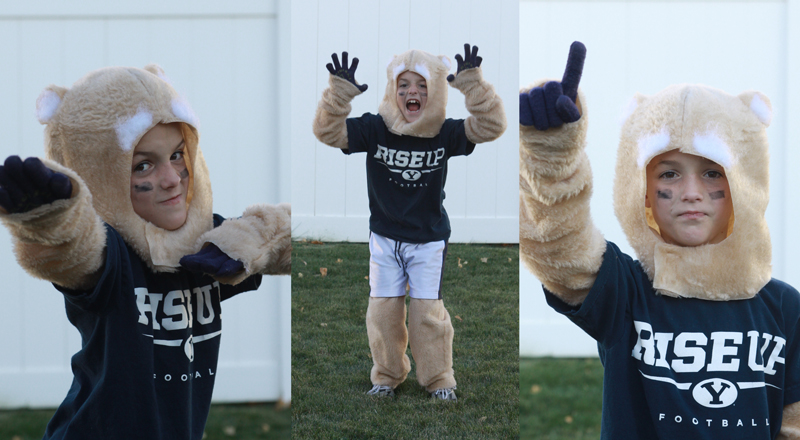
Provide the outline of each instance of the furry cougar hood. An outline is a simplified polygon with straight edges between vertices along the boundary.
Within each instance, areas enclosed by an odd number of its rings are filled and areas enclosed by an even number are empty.
[[[749,91],[736,96],[702,85],[674,85],[650,97],[637,95],[631,103],[632,112],[623,124],[618,152],[614,190],[615,212],[629,241],[648,276],[659,293],[679,297],[689,297],[721,301],[752,298],[771,278],[771,242],[765,216],[769,193],[768,144],[766,129],[771,120],[771,107],[769,99],[759,92]],[[658,233],[652,215],[644,205],[646,190],[646,166],[654,156],[674,149],[709,159],[724,167],[729,183],[734,213],[727,238],[720,243],[689,247],[667,244]]]
[[[154,271],[168,272],[175,271],[182,256],[196,251],[194,247],[198,237],[213,227],[211,186],[206,165],[198,144],[197,118],[189,105],[173,88],[161,68],[155,65],[148,65],[143,69],[124,67],[113,67],[96,70],[81,78],[69,89],[51,85],[43,91],[37,101],[36,117],[45,125],[45,150],[48,158],[75,171],[85,182],[91,193],[94,207],[99,216],[121,234],[123,238]],[[173,231],[162,229],[144,220],[134,212],[130,196],[130,181],[133,150],[143,135],[157,124],[180,122],[185,145],[185,155],[190,176],[187,198],[188,214],[184,225]]]
[[[449,58],[445,56],[437,57],[421,50],[410,50],[399,55],[395,55],[387,67],[387,84],[384,98],[380,105],[378,110],[390,132],[399,135],[405,135],[428,138],[435,137],[439,132],[445,120],[445,112],[447,101],[448,86],[446,78],[451,65]],[[426,106],[419,118],[411,123],[406,121],[397,105],[397,77],[407,70],[418,74],[425,78],[428,93]]]

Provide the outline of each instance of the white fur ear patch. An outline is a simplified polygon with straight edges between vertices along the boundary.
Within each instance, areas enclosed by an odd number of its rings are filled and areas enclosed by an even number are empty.
[[[134,146],[133,143],[142,136],[152,125],[153,117],[151,113],[143,108],[139,108],[136,114],[127,120],[118,122],[115,127],[120,148],[125,151],[129,151]]]
[[[55,91],[48,89],[44,89],[36,100],[36,110],[35,112],[37,119],[41,124],[45,124],[52,119],[61,103],[61,98]]]
[[[423,64],[415,64],[415,71],[421,75],[428,81],[430,80],[430,73],[427,67]]]
[[[624,107],[618,121],[620,126],[624,125],[624,124],[630,117],[638,107],[639,103],[636,97],[633,97]]]
[[[753,97],[750,104],[750,109],[765,126],[769,126],[771,122],[772,116],[772,112],[770,108],[757,92]]]
[[[176,98],[172,100],[171,106],[173,114],[180,119],[196,128],[199,128],[199,120],[190,105],[182,98]]]
[[[729,146],[714,132],[708,132],[704,134],[695,134],[693,141],[693,147],[700,155],[722,166],[729,170],[736,162]]]
[[[638,141],[638,148],[639,152],[638,157],[637,164],[639,168],[643,168],[651,159],[667,147],[670,141],[670,135],[665,126],[659,133],[643,136]]]
[[[406,68],[405,63],[400,63],[399,65],[395,66],[393,70],[393,74],[394,80],[396,80],[399,74],[406,70]]]
[[[442,63],[446,66],[447,70],[449,71],[451,67],[451,63],[449,59],[448,58],[443,56],[441,59]]]

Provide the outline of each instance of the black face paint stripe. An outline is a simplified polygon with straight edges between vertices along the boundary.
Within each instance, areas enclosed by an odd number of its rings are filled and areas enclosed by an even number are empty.
[[[671,190],[666,190],[660,191],[662,190],[657,190],[657,197],[660,199],[672,199],[673,194]]]
[[[398,92],[399,96],[405,96],[406,94],[406,92],[399,92],[399,94]]]
[[[725,198],[725,194],[724,190],[721,190],[717,191],[709,193],[709,197],[713,200],[717,200],[720,199]]]
[[[141,185],[134,185],[134,191],[138,193],[146,192],[154,190],[153,189],[152,183],[146,182]]]
[[[183,179],[189,177],[189,175],[188,168],[184,168],[179,174],[182,180]]]

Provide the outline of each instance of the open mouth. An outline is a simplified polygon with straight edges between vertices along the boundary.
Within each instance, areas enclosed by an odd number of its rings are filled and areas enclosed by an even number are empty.
[[[419,101],[415,99],[411,99],[406,102],[406,107],[409,112],[418,112],[421,106],[420,101]]]

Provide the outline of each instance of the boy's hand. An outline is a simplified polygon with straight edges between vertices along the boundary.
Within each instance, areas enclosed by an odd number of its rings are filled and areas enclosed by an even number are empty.
[[[580,42],[574,41],[571,46],[566,68],[561,82],[553,81],[547,83],[543,86],[532,89],[527,93],[520,93],[520,124],[524,126],[534,125],[536,129],[543,131],[552,128],[560,127],[563,123],[571,123],[577,121],[581,116],[576,104],[578,88],[582,73],[587,48]]]
[[[216,277],[229,277],[245,269],[242,262],[231,258],[212,243],[211,243],[195,254],[187,255],[180,259],[180,264],[189,271],[206,273]]]
[[[13,155],[8,157],[0,168],[0,206],[8,213],[20,213],[30,211],[40,206],[52,203],[57,200],[70,198],[72,193],[72,184],[69,178],[64,174],[50,170],[37,157],[29,157],[23,162],[19,156]]]
[[[326,66],[328,70],[332,75],[340,77],[350,82],[362,92],[366,91],[369,85],[365,84],[357,85],[354,75],[359,62],[358,58],[353,58],[351,66],[348,69],[348,52],[342,52],[342,64],[340,65],[338,57],[336,53],[332,54],[333,64],[329,63]]]
[[[458,74],[464,70],[479,67],[482,61],[481,57],[477,56],[478,47],[473,45],[471,51],[469,43],[464,43],[465,55],[463,59],[460,54],[456,54],[455,58],[457,62],[457,71],[455,75],[451,74],[447,77],[448,82],[452,82]]]

